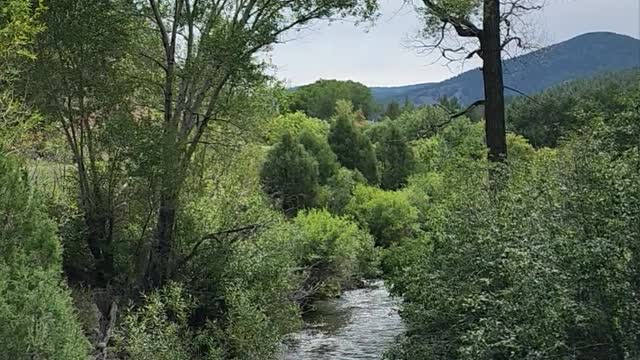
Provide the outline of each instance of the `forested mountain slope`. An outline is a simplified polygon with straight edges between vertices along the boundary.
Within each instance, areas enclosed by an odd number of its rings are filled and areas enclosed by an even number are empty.
[[[607,32],[594,32],[582,35],[528,54],[505,61],[505,84],[528,94],[540,92],[554,85],[570,80],[588,77],[600,72],[626,69],[640,65],[640,40],[628,36]],[[428,83],[396,87],[375,87],[371,88],[375,100],[384,103],[394,100],[401,101],[407,99],[415,104],[435,103],[441,96],[457,97],[462,104],[468,104],[481,98],[483,93],[481,72],[478,68],[438,83]],[[516,95],[512,91],[506,94]]]

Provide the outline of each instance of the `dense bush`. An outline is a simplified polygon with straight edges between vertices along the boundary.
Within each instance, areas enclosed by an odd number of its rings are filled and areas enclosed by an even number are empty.
[[[335,175],[338,170],[339,166],[336,155],[333,152],[327,141],[326,137],[321,137],[307,130],[303,130],[298,137],[299,141],[304,147],[306,151],[314,157],[318,164],[319,182],[321,184],[326,184],[329,179],[330,178]]]
[[[354,217],[363,227],[368,229],[375,239],[377,245],[386,247],[399,242],[403,238],[410,236],[417,230],[418,210],[410,203],[407,193],[396,191],[397,192],[386,191],[376,188],[363,185],[357,185],[353,197],[346,209],[346,213]]]
[[[152,293],[144,298],[141,306],[136,309],[130,309],[125,315],[121,325],[116,334],[118,350],[124,357],[139,360],[187,360],[195,357],[212,360],[221,358],[212,343],[206,343],[198,344],[198,340],[202,340],[188,326],[188,318],[194,303],[178,284],[170,284],[165,287]],[[199,345],[204,345],[201,350]]]
[[[280,115],[268,121],[264,127],[264,136],[269,144],[275,144],[287,133],[297,136],[304,131],[306,131],[320,138],[326,138],[329,130],[329,125],[327,122],[307,116],[303,113],[297,111],[296,113],[292,113]]]
[[[292,239],[296,261],[303,270],[305,285],[303,291],[308,292],[308,296],[315,297],[333,296],[338,295],[343,287],[352,285],[362,277],[375,274],[376,264],[376,254],[372,237],[365,231],[359,229],[357,225],[345,218],[333,216],[328,212],[321,209],[299,214],[294,220],[293,225]]]
[[[424,106],[403,112],[395,121],[397,123],[403,134],[408,140],[413,140],[430,137],[436,134],[440,128],[449,121],[449,115],[441,108],[433,106]]]
[[[527,154],[524,161],[517,161],[511,167],[508,184],[502,192],[495,194],[487,191],[486,161],[460,158],[452,164],[440,166],[438,172],[412,179],[411,188],[422,188],[420,194],[428,194],[429,205],[422,207],[425,235],[419,238],[403,242],[391,251],[386,262],[389,266],[389,280],[394,293],[403,297],[403,315],[408,327],[406,335],[387,357],[397,359],[528,359],[552,358],[575,359],[630,359],[640,356],[639,339],[640,304],[636,295],[640,289],[638,278],[638,253],[640,233],[640,174],[637,170],[639,156],[637,147],[617,148],[615,138],[608,135],[618,132],[592,114],[592,131],[570,141],[557,151],[519,152]],[[624,110],[616,118],[630,114]],[[619,123],[612,119],[607,124]]]
[[[352,171],[345,168],[340,168],[334,176],[328,179],[327,184],[320,189],[318,200],[319,207],[325,208],[334,214],[343,214],[344,210],[352,198],[354,189],[358,183],[365,184],[366,181],[359,172]]]
[[[507,108],[508,125],[511,130],[526,137],[535,147],[556,146],[560,140],[581,129],[591,124],[590,120],[580,115],[581,110],[606,112],[608,116],[622,109],[618,103],[618,99],[626,95],[640,92],[640,70],[629,70],[616,73],[609,73],[590,79],[578,80],[557,86],[541,93],[528,98],[517,98]]]
[[[314,83],[296,88],[291,95],[290,104],[291,111],[301,111],[310,116],[326,120],[330,119],[335,114],[336,105],[339,100],[346,100],[351,102],[357,111],[359,111],[367,118],[371,117],[376,110],[376,106],[373,100],[370,89],[364,85],[353,81],[323,80],[319,80]]]
[[[37,194],[26,182],[25,175],[14,162],[0,155],[0,218],[4,219],[0,227],[0,352],[4,358],[19,359],[86,359],[88,351],[88,344],[76,319],[69,294],[61,277],[61,248],[56,235],[55,225],[48,219]]]

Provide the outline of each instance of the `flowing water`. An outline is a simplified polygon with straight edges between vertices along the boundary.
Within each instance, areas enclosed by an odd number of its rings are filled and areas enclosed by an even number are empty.
[[[405,330],[397,311],[397,303],[392,299],[381,281],[373,283],[370,287],[345,292],[340,298],[314,302],[312,311],[305,315],[305,327],[297,333],[292,335],[287,344],[282,360],[343,360],[366,359],[381,359],[383,353],[394,341],[395,337]]]

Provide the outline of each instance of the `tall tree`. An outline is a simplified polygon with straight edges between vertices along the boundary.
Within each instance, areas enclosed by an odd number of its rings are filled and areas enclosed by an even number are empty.
[[[522,15],[541,8],[540,0],[422,0],[424,7],[418,9],[425,21],[423,35],[430,39],[430,43],[423,45],[430,50],[439,50],[444,58],[451,60],[468,59],[478,55],[482,61],[482,72],[484,84],[484,98],[475,102],[469,109],[484,103],[486,141],[489,151],[488,156],[491,161],[506,161],[507,151],[505,123],[504,86],[503,82],[502,53],[508,46],[526,47],[524,39],[516,25],[523,23]],[[447,41],[450,34],[472,40],[460,46],[460,40],[454,45]]]
[[[228,1],[208,0],[137,0],[144,15],[148,17],[157,35],[157,42],[162,49],[159,55],[142,51],[156,65],[162,79],[161,92],[163,120],[163,132],[161,142],[161,153],[164,158],[159,195],[159,205],[154,240],[147,267],[147,286],[157,286],[171,275],[174,252],[174,233],[179,205],[180,193],[191,166],[194,152],[207,135],[207,128],[219,121],[230,121],[226,116],[226,101],[240,86],[251,82],[261,70],[253,55],[281,39],[281,35],[287,31],[308,23],[315,19],[353,15],[362,18],[369,18],[376,9],[376,0],[274,0],[232,0]]]
[[[311,207],[315,205],[317,195],[319,174],[317,161],[291,134],[285,133],[279,142],[269,152],[260,174],[264,190],[287,215],[295,215],[299,210]]]
[[[379,181],[378,177],[375,152],[369,138],[363,134],[355,124],[357,120],[357,115],[353,110],[351,103],[347,101],[340,100],[336,107],[336,115],[331,126],[328,141],[339,162],[345,167],[352,170],[358,170],[366,178],[369,183],[375,184]]]
[[[313,133],[307,129],[304,129],[298,137],[299,142],[304,146],[305,150],[315,158],[318,163],[319,179],[320,184],[325,185],[329,179],[337,173],[339,166],[336,155],[332,151],[330,146],[327,141],[326,137],[321,137]]]
[[[393,100],[391,102],[387,104],[386,109],[384,115],[389,118],[389,119],[394,120],[399,117],[402,112],[400,105],[397,101]]]
[[[388,122],[383,125],[383,129],[380,141],[376,143],[376,155],[380,165],[381,175],[380,184],[383,189],[395,190],[406,184],[408,177],[413,169],[414,165],[413,154],[407,140],[399,128],[399,125],[394,122]]]

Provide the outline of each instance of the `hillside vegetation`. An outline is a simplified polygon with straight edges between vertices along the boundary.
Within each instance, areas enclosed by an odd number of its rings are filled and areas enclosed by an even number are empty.
[[[640,66],[640,40],[632,37],[606,32],[584,34],[560,43],[504,61],[505,84],[527,94],[534,94],[567,81],[589,77],[605,71],[617,71]],[[375,100],[382,103],[387,103],[393,100],[401,102],[407,99],[417,105],[434,103],[444,96],[458,98],[464,106],[482,98],[483,90],[481,73],[477,68],[438,83],[417,84],[399,87],[375,87],[371,89]],[[517,96],[521,94],[507,90],[506,95]]]
[[[334,298],[373,279],[382,279],[399,302],[406,331],[386,353],[386,359],[421,360],[572,359],[640,359],[640,95],[637,70],[567,84],[532,97],[519,99],[509,106],[508,155],[489,159],[484,122],[461,114],[458,100],[444,97],[437,106],[394,103],[373,114],[370,90],[355,83],[325,82],[291,92],[267,75],[258,51],[274,44],[282,33],[316,19],[346,17],[368,20],[375,15],[376,2],[331,0],[223,2],[55,0],[44,6],[38,1],[10,0],[0,2],[0,358],[23,360],[263,360],[280,358],[283,340],[302,326],[304,313],[314,301]]]

